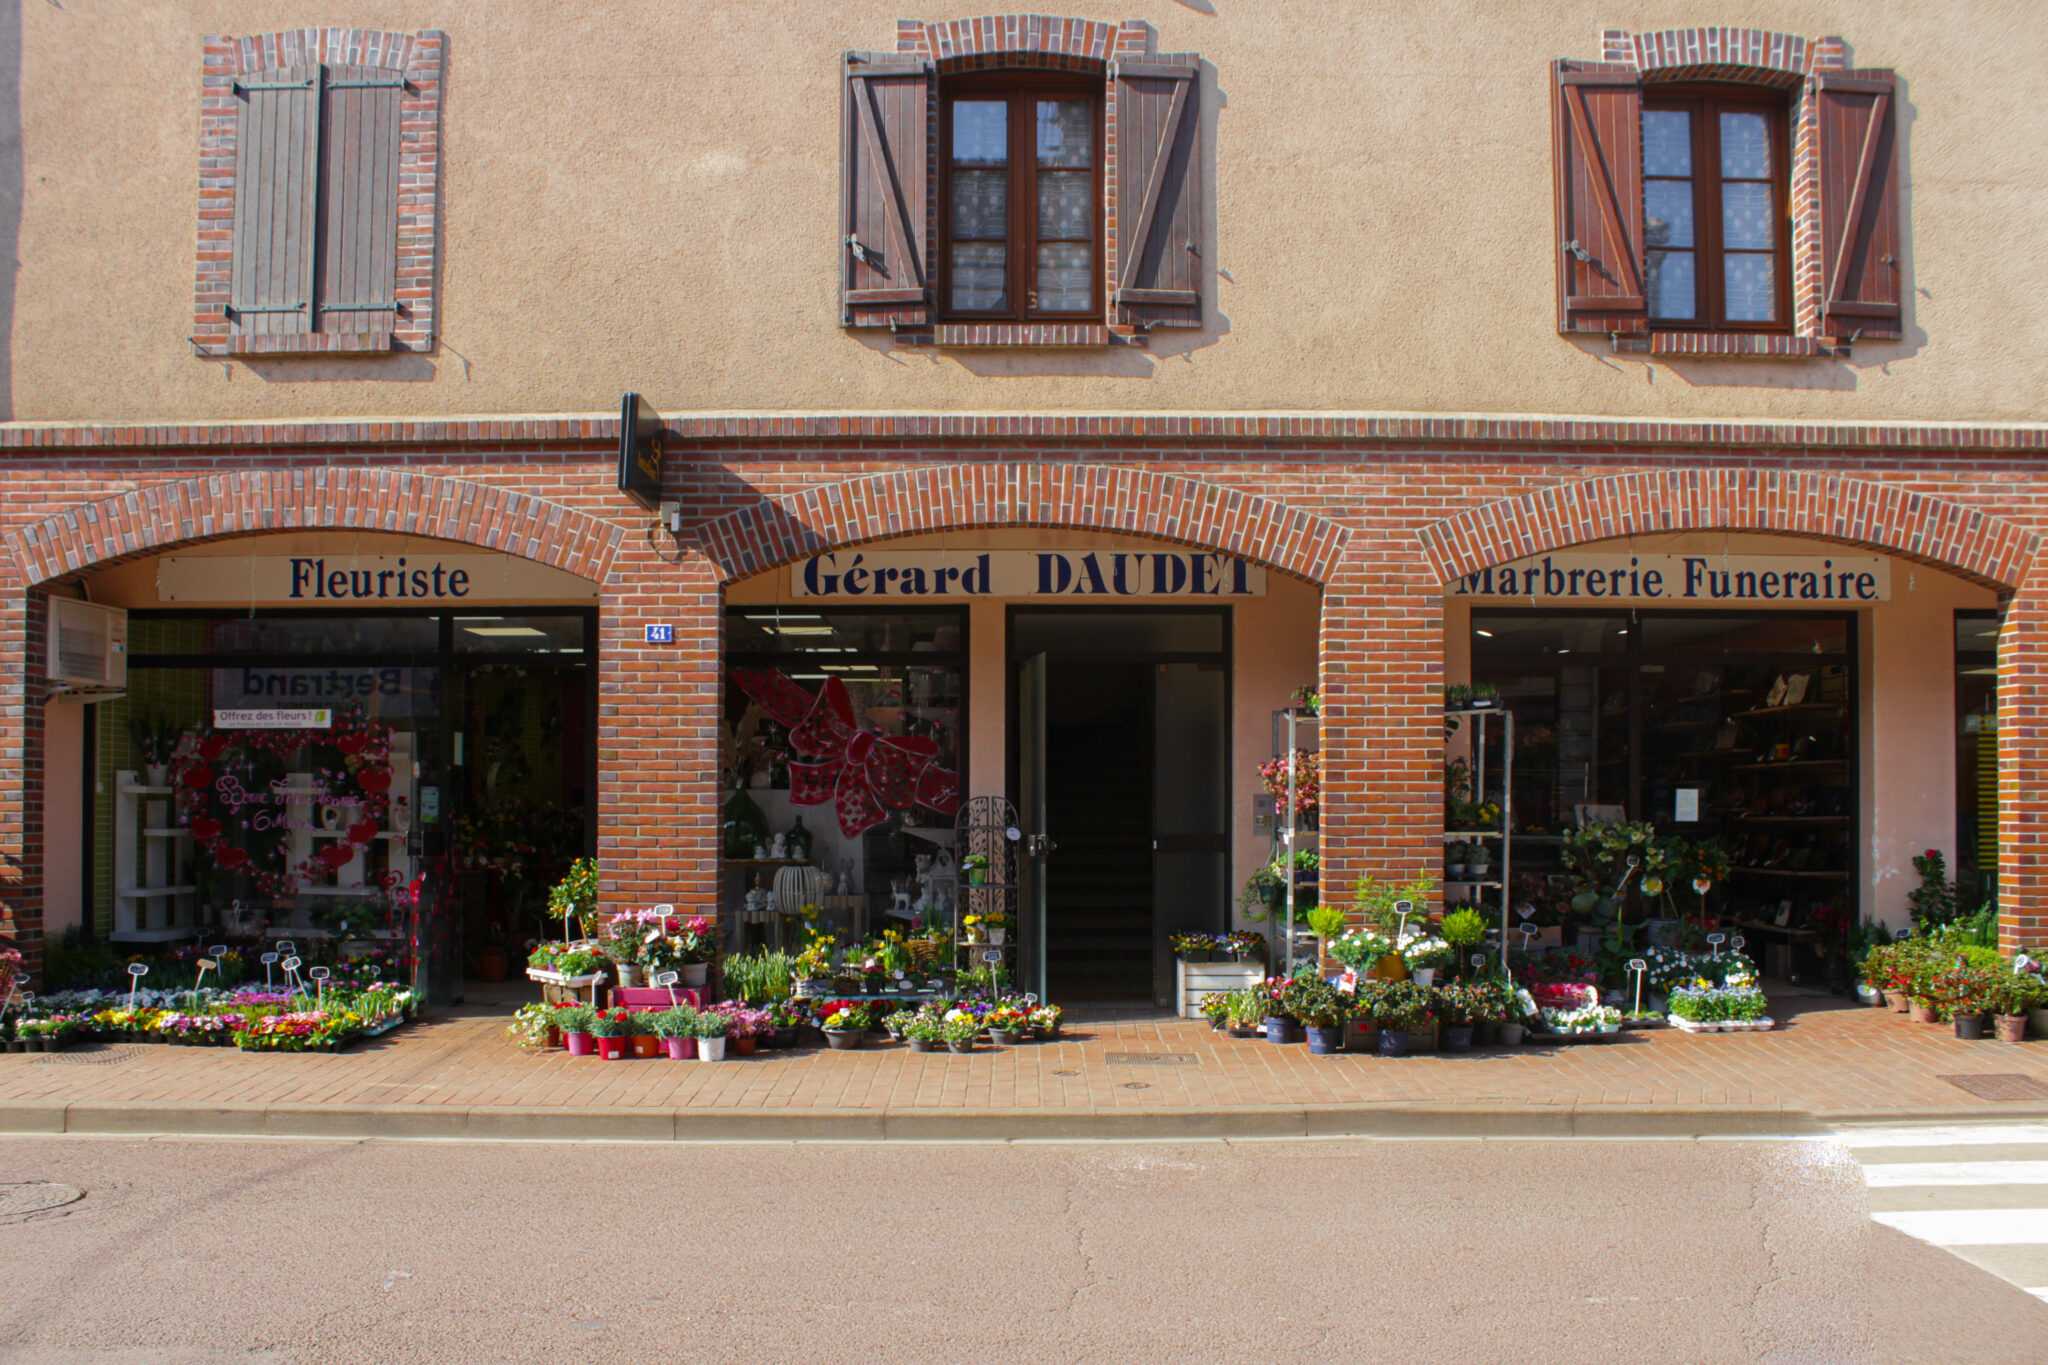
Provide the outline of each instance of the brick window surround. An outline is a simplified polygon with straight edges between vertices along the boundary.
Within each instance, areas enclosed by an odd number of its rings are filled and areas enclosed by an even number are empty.
[[[939,217],[939,79],[961,73],[1009,69],[1074,71],[1104,79],[1104,156],[1100,207],[1103,232],[1103,321],[1086,322],[1004,322],[942,321],[935,293],[924,306],[905,307],[894,313],[868,312],[864,320],[847,325],[889,325],[895,345],[970,349],[1093,349],[1143,345],[1154,327],[1200,327],[1201,305],[1190,320],[1179,308],[1118,296],[1128,251],[1136,249],[1121,230],[1125,218],[1138,214],[1137,205],[1119,205],[1119,159],[1136,153],[1119,147],[1119,65],[1144,66],[1182,65],[1195,68],[1199,85],[1201,58],[1195,53],[1157,51],[1157,31],[1148,20],[1127,19],[1114,23],[1037,14],[1008,14],[949,20],[898,19],[893,52],[854,55],[921,63],[933,79],[929,85],[924,203],[906,206],[929,226],[926,245],[928,279],[936,279],[935,264],[945,249],[935,230]]]
[[[209,358],[430,351],[437,333],[439,225],[439,137],[446,36],[437,29],[406,33],[338,27],[284,31],[253,36],[208,35],[203,46],[195,278],[190,343],[196,355]],[[234,82],[246,74],[309,62],[380,69],[402,76],[394,296],[401,304],[387,341],[384,333],[319,333],[272,336],[236,336],[230,316],[239,118]]]
[[[1661,330],[1612,338],[1616,351],[1680,358],[1814,359],[1848,355],[1855,337],[1830,334],[1823,324],[1822,211],[1819,154],[1819,80],[1824,74],[1850,75],[1844,39],[1838,36],[1807,37],[1752,28],[1697,26],[1636,33],[1617,28],[1602,31],[1600,62],[1572,62],[1576,70],[1636,75],[1647,94],[1659,85],[1710,83],[1757,86],[1784,91],[1790,96],[1791,152],[1788,206],[1791,218],[1791,326],[1788,333],[1768,333],[1701,330]]]

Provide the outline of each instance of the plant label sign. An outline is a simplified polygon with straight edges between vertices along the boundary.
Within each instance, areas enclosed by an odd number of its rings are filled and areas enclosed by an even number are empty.
[[[1712,948],[1715,958],[1719,957],[1721,944],[1726,941],[1727,937],[1724,933],[1716,932],[1705,935],[1706,940]]]
[[[149,971],[147,964],[137,963],[130,963],[126,969],[131,978],[131,987],[129,1003],[129,1008],[134,1009],[137,991],[141,980]]]
[[[982,959],[986,964],[999,965],[1004,961],[1004,951],[999,948],[990,948],[983,951]]]

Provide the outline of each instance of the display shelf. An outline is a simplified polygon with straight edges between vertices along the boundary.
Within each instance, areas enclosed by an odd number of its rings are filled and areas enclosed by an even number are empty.
[[[176,821],[173,787],[141,782],[135,769],[115,772],[111,833],[114,895],[111,941],[164,944],[192,937],[210,926],[197,900],[197,844]]]
[[[119,889],[115,892],[118,897],[133,899],[150,899],[195,894],[197,889],[196,885],[169,885],[156,887],[132,887]]]
[[[1445,876],[1442,880],[1442,884],[1446,886],[1459,886],[1481,890],[1496,889],[1503,887],[1505,883],[1495,880],[1475,880],[1449,876]]]
[[[1849,761],[1845,756],[1835,758],[1805,759],[1761,762],[1736,765],[1736,771],[1763,771],[1792,770],[1819,767],[1845,766]]]
[[[1455,832],[1447,831],[1443,837],[1446,842],[1468,841],[1478,839],[1499,839],[1507,837],[1504,831],[1496,830],[1485,830],[1481,831],[1459,831]]]
[[[1780,926],[1768,921],[1749,919],[1737,919],[1737,925],[1744,930],[1777,935],[1796,940],[1818,940],[1821,936],[1818,930],[1796,926]]]
[[[109,935],[109,942],[158,944],[175,942],[196,936],[197,929],[172,927],[159,929],[118,929]]]
[[[1488,750],[1494,719],[1499,719],[1500,747],[1499,799],[1501,826],[1497,831],[1463,832],[1454,837],[1460,841],[1477,837],[1498,838],[1501,843],[1498,878],[1473,879],[1444,877],[1442,885],[1466,888],[1480,901],[1487,899],[1486,893],[1498,893],[1502,964],[1505,971],[1511,912],[1510,886],[1512,881],[1513,853],[1516,841],[1543,839],[1561,843],[1561,836],[1526,836],[1513,834],[1515,775],[1515,722],[1512,712],[1499,704],[1445,709],[1445,717],[1471,718],[1472,800],[1482,803],[1489,799]]]
[[[140,832],[144,837],[153,838],[168,838],[189,837],[189,830],[182,827],[170,826],[172,827],[144,827]]]
[[[1850,824],[1853,818],[1845,815],[1801,816],[1763,816],[1734,813],[1727,815],[1731,822],[1746,824],[1797,827],[1812,827]]]
[[[377,841],[403,843],[410,837],[408,832],[383,830],[371,837]],[[311,839],[345,839],[349,838],[347,830],[321,830],[307,831]]]
[[[1018,875],[1021,871],[1022,841],[1009,837],[1019,826],[1016,808],[1003,797],[974,797],[963,803],[955,824],[955,849],[959,858],[977,855],[987,858],[987,880],[976,886],[963,879],[957,883],[953,901],[954,968],[976,968],[992,965],[983,955],[992,952],[1002,953],[1005,968],[1014,961],[1026,928],[1020,921]],[[967,915],[986,916],[1000,913],[1013,931],[1006,931],[1003,945],[969,941],[963,924]],[[1043,972],[1043,924],[1037,924],[1034,956],[1025,966]]]
[[[1846,870],[1823,870],[1739,866],[1732,868],[1735,874],[1759,875],[1808,879],[1844,879],[1852,875]]]
[[[1278,950],[1284,974],[1292,975],[1297,948],[1296,913],[1299,902],[1300,878],[1295,856],[1305,842],[1319,842],[1319,829],[1301,827],[1295,780],[1297,766],[1292,758],[1296,752],[1320,754],[1320,712],[1301,707],[1288,707],[1272,713],[1271,750],[1275,759],[1285,759],[1287,771],[1287,788],[1279,803],[1284,808],[1274,824],[1270,858],[1279,860],[1284,868],[1282,911],[1284,918],[1283,938]],[[1320,858],[1315,882],[1320,900]]]
[[[1796,715],[1841,710],[1847,703],[1843,701],[1820,701],[1753,708],[1731,714],[1727,719],[1738,720]]]
[[[171,796],[175,790],[167,785],[147,785],[124,780],[117,780],[117,794],[137,796]]]

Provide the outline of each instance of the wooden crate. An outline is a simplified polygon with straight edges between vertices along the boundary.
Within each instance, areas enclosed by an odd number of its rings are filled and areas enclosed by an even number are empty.
[[[1244,989],[1257,985],[1264,979],[1264,965],[1258,962],[1219,962],[1193,963],[1177,959],[1176,1013],[1182,1018],[1201,1018],[1200,1005],[1209,994]]]

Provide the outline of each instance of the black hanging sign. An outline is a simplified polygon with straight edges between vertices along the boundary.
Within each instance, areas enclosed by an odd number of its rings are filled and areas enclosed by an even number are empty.
[[[618,474],[618,488],[651,510],[658,507],[662,487],[664,425],[661,417],[638,393],[626,392],[623,396],[620,421],[620,440]]]

